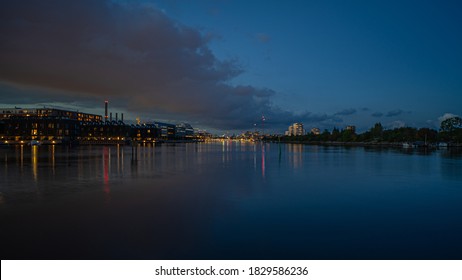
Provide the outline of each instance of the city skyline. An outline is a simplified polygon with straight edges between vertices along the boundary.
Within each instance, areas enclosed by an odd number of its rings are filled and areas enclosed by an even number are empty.
[[[459,66],[462,61],[462,39],[456,35],[462,20],[457,16],[458,4],[421,1],[417,6],[413,2],[355,3],[304,1],[283,2],[203,1],[187,2],[175,1],[80,1],[76,3],[16,1],[2,4],[0,26],[2,41],[0,45],[0,108],[18,105],[63,107],[101,114],[101,102],[109,98],[115,111],[124,112],[127,119],[164,120],[178,123],[186,120],[194,126],[214,131],[243,131],[253,129],[264,114],[267,132],[282,132],[293,122],[303,122],[307,128],[318,127],[322,129],[355,125],[360,132],[380,121],[387,128],[403,126],[439,128],[439,122],[446,116],[461,115],[462,70]]]

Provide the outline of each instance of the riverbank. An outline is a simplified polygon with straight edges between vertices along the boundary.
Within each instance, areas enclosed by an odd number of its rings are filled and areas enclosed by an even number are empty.
[[[270,141],[264,141],[267,142],[276,143],[299,144],[311,145],[326,146],[336,146],[359,147],[383,147],[406,148],[462,148],[462,143],[432,143],[428,144],[420,143],[395,142],[351,142],[329,141],[304,141],[296,140],[288,141],[290,140],[276,141],[272,140]]]
[[[0,142],[0,146],[4,146],[27,145],[31,146],[48,145],[69,145],[73,146],[80,145],[125,145],[151,144],[159,144],[164,143],[168,144],[185,143],[192,143],[203,142],[203,140],[196,140],[198,139],[188,140],[181,139],[173,140],[120,140],[112,139],[110,140],[79,140],[73,141],[51,140],[53,141],[47,140],[40,141],[34,140],[22,140],[18,141],[8,140]]]

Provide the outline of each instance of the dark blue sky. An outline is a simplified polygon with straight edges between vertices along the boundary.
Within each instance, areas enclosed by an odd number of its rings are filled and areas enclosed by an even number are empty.
[[[224,131],[252,129],[254,123],[258,123],[262,114],[266,116],[268,129],[280,132],[293,121],[304,122],[306,127],[334,128],[352,124],[362,130],[380,121],[387,127],[408,125],[438,127],[440,118],[446,114],[462,115],[462,35],[462,5],[455,1],[214,1],[162,1],[80,1],[76,3],[56,1],[2,3],[0,73],[0,104],[62,104],[100,113],[101,100],[110,99],[114,111],[130,110],[132,118],[139,115],[146,120],[190,121],[194,126]]]

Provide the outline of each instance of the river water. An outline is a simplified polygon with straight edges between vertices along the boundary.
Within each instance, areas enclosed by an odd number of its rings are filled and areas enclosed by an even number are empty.
[[[58,146],[24,146],[0,147],[0,236],[2,243],[0,253],[1,259],[462,259],[462,152],[454,150],[418,150],[329,147],[292,144],[225,142],[150,145],[133,148],[129,146],[83,146],[70,148]]]

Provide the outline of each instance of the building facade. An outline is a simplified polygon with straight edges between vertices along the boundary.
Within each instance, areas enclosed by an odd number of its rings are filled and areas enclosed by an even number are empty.
[[[101,122],[103,119],[101,115],[90,114],[76,111],[72,111],[52,108],[32,108],[28,109],[16,108],[6,108],[4,109],[0,109],[0,119],[9,119],[12,117],[21,117],[26,118],[30,117],[43,118],[52,118],[67,119],[79,121],[84,122]]]
[[[194,130],[192,126],[190,124],[186,123],[180,123],[175,126],[175,137],[179,139],[192,139],[194,136]]]
[[[0,128],[0,138],[4,141],[15,141],[15,142],[36,140],[41,141],[48,141],[52,142],[57,141],[69,141],[77,138],[80,133],[80,123],[79,121],[66,118],[48,117],[21,117],[15,116],[8,119],[1,120],[3,129],[3,133]]]
[[[345,130],[350,131],[354,133],[356,132],[356,127],[353,125],[350,125],[346,126]]]
[[[288,131],[285,132],[285,135],[290,136],[301,136],[306,134],[305,130],[303,126],[303,123],[293,123],[290,127],[289,125]]]
[[[176,125],[172,124],[157,122],[131,125],[123,123],[123,113],[120,121],[116,112],[115,122],[109,117],[103,121],[103,116],[73,111],[68,111],[59,109],[47,108],[36,109],[8,108],[0,109],[0,144],[11,144],[38,141],[42,144],[72,143],[89,144],[122,144],[131,141],[139,142],[180,139],[186,140],[195,138],[194,131],[191,125],[184,123]]]
[[[311,131],[312,134],[315,135],[320,135],[321,134],[321,130],[318,128],[312,128]]]

